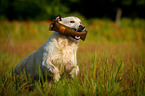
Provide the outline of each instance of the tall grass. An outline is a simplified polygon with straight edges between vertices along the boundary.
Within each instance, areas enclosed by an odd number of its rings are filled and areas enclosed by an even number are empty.
[[[48,38],[52,33],[48,29],[50,22],[48,21],[35,22],[33,21],[25,22],[27,21],[15,21],[11,22],[7,21],[1,21],[0,24],[0,77],[0,96],[7,95],[30,95],[30,96],[34,95],[47,96],[45,95],[74,96],[78,96],[86,95],[84,96],[105,95],[109,96],[120,95],[118,96],[127,95],[133,95],[144,96],[145,92],[145,58],[144,60],[145,54],[144,44],[145,32],[145,24],[144,20],[137,19],[133,20],[127,19],[122,19],[120,27],[116,27],[112,21],[104,19],[105,20],[95,19],[84,21],[84,23],[89,32],[87,38],[85,42],[80,41],[80,46],[78,52],[78,63],[80,70],[79,75],[73,79],[63,78],[59,82],[49,84],[46,80],[43,84],[39,81],[35,81],[33,84],[29,84],[24,72],[19,78],[15,78],[12,75],[15,66],[21,59],[30,54],[35,50],[37,50]]]

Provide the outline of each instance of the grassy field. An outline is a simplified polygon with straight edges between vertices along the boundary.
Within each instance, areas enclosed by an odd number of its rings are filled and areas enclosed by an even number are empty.
[[[66,79],[64,78],[57,82],[50,85],[46,82],[43,82],[43,85],[38,81],[32,84],[28,84],[25,74],[21,76],[16,84],[16,79],[12,75],[15,65],[22,59],[30,54],[35,50],[37,50],[40,46],[46,42],[49,37],[53,32],[48,30],[50,21],[6,21],[7,20],[0,21],[0,96],[6,95],[5,96],[10,95],[15,96],[19,95],[24,96],[26,95],[31,96],[35,95],[44,96],[56,96],[54,95],[61,96],[92,96],[96,95],[103,96],[122,96],[126,95],[133,96],[145,96],[145,35],[145,20],[140,19],[130,20],[132,19],[123,18],[120,23],[120,27],[116,27],[114,22],[110,20],[106,19],[94,19],[86,20],[83,18],[83,23],[88,31],[89,32],[85,41],[80,41],[77,57],[80,70],[79,75],[73,79]],[[33,91],[29,91],[30,87],[32,87]]]

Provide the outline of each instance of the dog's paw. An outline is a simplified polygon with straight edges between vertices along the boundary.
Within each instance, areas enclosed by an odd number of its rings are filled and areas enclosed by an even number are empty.
[[[75,66],[69,74],[71,77],[72,78],[74,78],[75,73],[76,75],[76,77],[79,72],[79,67],[77,65],[76,68]]]
[[[54,82],[55,82],[59,81],[60,77],[59,70],[55,67],[52,72],[53,74],[53,78]]]

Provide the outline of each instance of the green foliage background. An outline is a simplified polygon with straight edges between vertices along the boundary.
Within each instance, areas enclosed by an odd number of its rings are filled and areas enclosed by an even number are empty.
[[[139,17],[144,18],[145,16],[144,14],[142,14],[145,8],[145,0],[100,0],[89,0],[91,1],[85,0],[1,0],[0,3],[0,19],[2,19],[6,18],[10,20],[16,20],[14,19],[23,20],[48,20],[52,19],[60,14],[63,16],[66,16],[71,13],[78,12],[84,16],[88,18],[97,17],[108,17],[114,20],[116,15],[117,9],[120,8],[122,9],[123,13],[122,17]]]
[[[41,20],[48,19],[52,19],[52,17],[59,15],[57,14],[61,14],[63,15],[67,13],[68,11],[69,13],[69,8],[67,7],[66,6],[63,2],[60,1],[62,0],[11,0],[13,1],[7,0],[2,0],[0,5],[1,7],[1,11],[0,9],[1,16],[3,16],[7,17],[11,19],[28,19],[26,20],[30,19]]]

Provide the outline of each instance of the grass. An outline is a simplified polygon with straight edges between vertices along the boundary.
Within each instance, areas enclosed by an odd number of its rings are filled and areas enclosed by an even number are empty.
[[[102,20],[98,19],[84,20],[84,24],[89,32],[87,36],[86,41],[81,41],[80,44],[77,57],[80,70],[79,75],[73,79],[68,79],[64,78],[57,82],[50,85],[47,81],[42,84],[38,80],[32,84],[28,84],[25,74],[21,75],[19,79],[12,76],[12,73],[16,64],[22,59],[30,54],[35,50],[36,50],[44,43],[45,43],[48,38],[52,33],[48,29],[50,22],[48,21],[10,21],[1,21],[0,24],[0,85],[0,96],[7,95],[30,95],[28,96],[37,95],[44,96],[48,95],[48,96],[52,95],[67,96],[83,96],[81,95],[90,96],[94,95],[109,96],[119,95],[120,96],[124,95],[135,96],[133,95],[141,96],[145,96],[145,58],[144,60],[145,54],[145,20],[138,19],[132,20],[125,18],[121,20],[121,27],[116,27],[114,22],[110,20],[106,19]],[[32,87],[32,91],[28,90]]]

